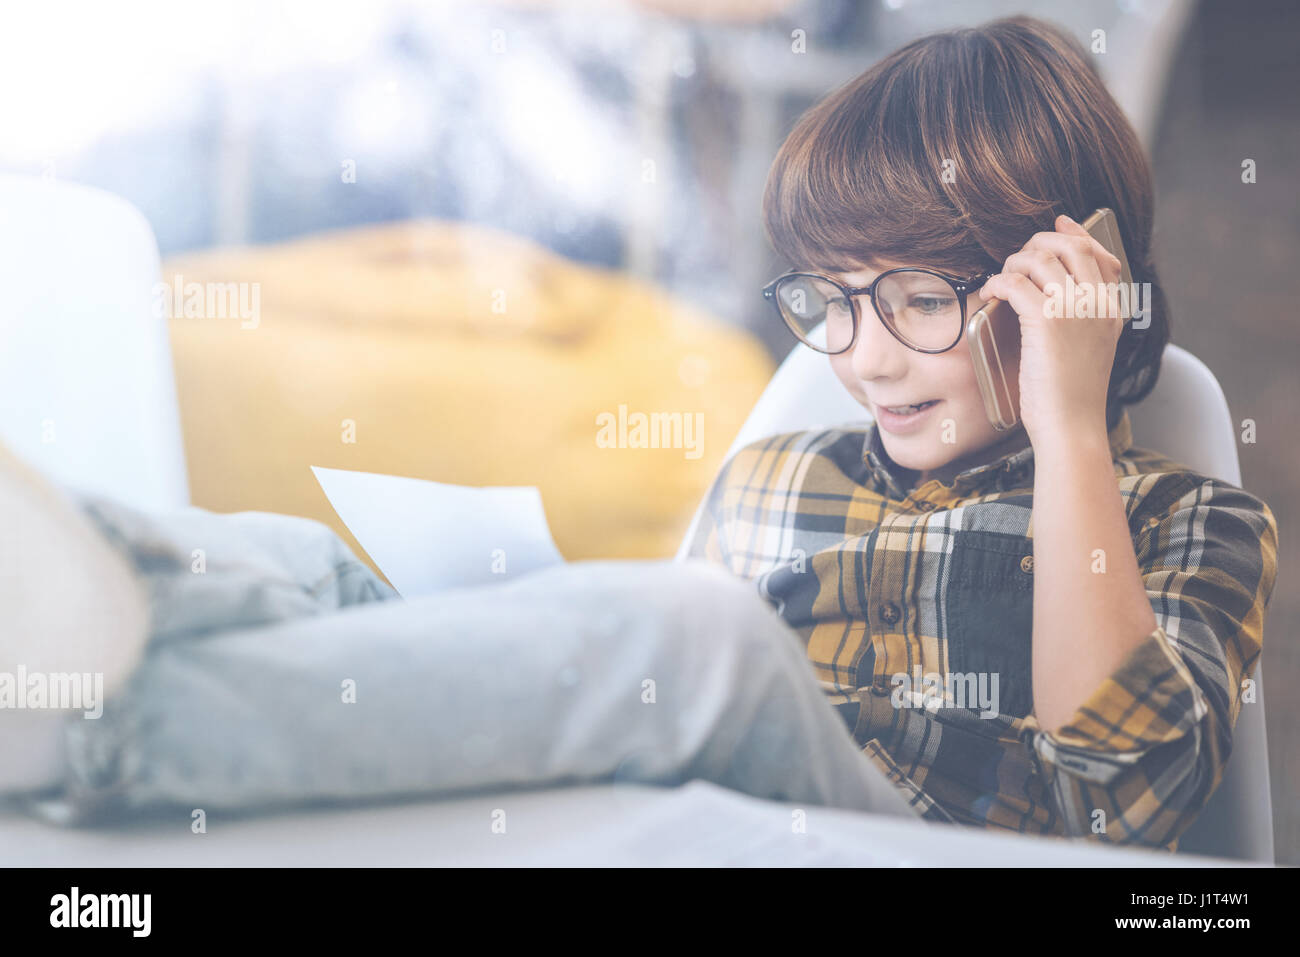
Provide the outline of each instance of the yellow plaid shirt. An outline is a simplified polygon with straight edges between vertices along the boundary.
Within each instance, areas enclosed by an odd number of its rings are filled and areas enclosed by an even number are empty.
[[[1278,539],[1276,520],[1265,502],[1228,482],[1206,477],[1155,452],[1134,447],[1127,410],[1109,433],[1114,469],[1141,572],[1159,625],[1054,733],[1041,730],[1032,711],[1031,663],[1033,555],[1030,527],[1034,451],[1028,447],[957,475],[950,485],[933,479],[909,491],[870,422],[772,436],[745,446],[726,462],[709,493],[689,554],[718,562],[755,585],[803,640],[812,669],[868,757],[902,790],[917,813],[927,819],[1037,834],[1058,834],[1172,850],[1221,780],[1241,707],[1245,685],[1260,655],[1265,610],[1275,580]]]

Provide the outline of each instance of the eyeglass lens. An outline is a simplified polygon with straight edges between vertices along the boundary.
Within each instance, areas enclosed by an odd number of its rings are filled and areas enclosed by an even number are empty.
[[[959,336],[963,320],[961,302],[952,287],[942,278],[920,271],[904,270],[884,276],[876,288],[876,301],[882,320],[910,345],[922,349],[940,349],[948,346]],[[853,337],[852,310],[843,289],[825,280],[810,276],[795,275],[780,283],[775,291],[775,298],[785,321],[800,340],[833,353],[847,349]],[[858,300],[865,319],[869,319],[869,301]],[[824,322],[824,338],[812,334]]]

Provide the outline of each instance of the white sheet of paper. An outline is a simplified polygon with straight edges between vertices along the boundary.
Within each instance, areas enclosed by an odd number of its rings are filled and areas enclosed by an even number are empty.
[[[312,470],[335,511],[402,597],[411,598],[455,587],[503,582],[525,573],[564,561],[550,534],[539,491],[536,487],[471,487],[396,476],[312,466]],[[494,553],[503,556],[505,572],[493,571]]]

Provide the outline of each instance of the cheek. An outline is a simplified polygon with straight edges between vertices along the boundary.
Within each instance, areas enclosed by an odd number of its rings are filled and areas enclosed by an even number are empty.
[[[965,407],[973,400],[981,402],[977,380],[968,348],[964,342],[943,357],[944,365],[941,373],[946,384],[946,396],[953,405]]]
[[[851,367],[852,361],[850,353],[827,357],[835,375],[850,394],[865,405],[866,399],[861,387],[861,383],[853,372]]]
[[[942,372],[946,386],[944,393],[962,448],[968,448],[984,444],[994,432],[988,421],[969,351],[964,342],[946,356]]]

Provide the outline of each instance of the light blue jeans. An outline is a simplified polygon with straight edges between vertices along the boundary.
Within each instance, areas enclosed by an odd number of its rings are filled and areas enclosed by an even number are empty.
[[[153,618],[150,642],[130,679],[95,720],[70,715],[63,726],[64,784],[43,813],[68,824],[96,823],[126,815],[188,819],[192,809],[244,812],[294,805],[384,800],[600,781],[672,785],[699,777],[760,797],[916,818],[895,789],[858,749],[847,726],[816,683],[799,638],[748,583],[705,561],[586,561],[540,570],[499,584],[463,588],[403,601],[325,525],[308,519],[258,512],[219,514],[196,508],[148,514],[106,499],[81,497],[80,507],[126,556],[149,588]]]

